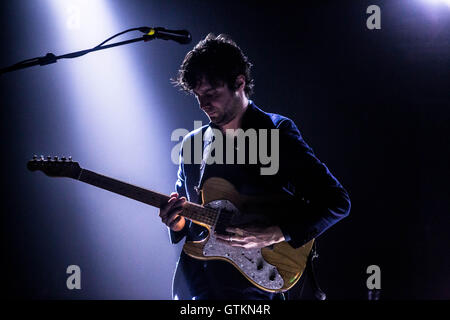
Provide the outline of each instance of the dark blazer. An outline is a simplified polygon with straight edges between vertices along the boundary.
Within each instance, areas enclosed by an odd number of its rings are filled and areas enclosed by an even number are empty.
[[[292,120],[280,115],[262,111],[251,100],[242,122],[243,130],[250,128],[261,129],[280,129],[280,167],[275,179],[280,183],[280,187],[294,192],[299,200],[298,215],[291,215],[289,221],[279,226],[288,239],[291,246],[298,247],[317,237],[335,223],[348,215],[350,211],[350,200],[347,192],[344,188],[328,169],[314,154],[312,149],[307,145],[298,129]],[[183,157],[183,148],[187,140],[191,140],[191,155],[194,155],[194,139],[196,135],[203,135],[210,124],[191,132],[184,137],[180,157],[180,161],[176,186],[176,191],[190,201],[198,203],[199,199],[196,188],[201,187],[200,174],[200,164],[196,163],[186,164]],[[177,243],[185,236],[189,234],[190,222],[181,232],[170,231],[171,243]],[[208,165],[204,170],[208,171]],[[271,179],[271,184],[275,180]]]
[[[295,248],[299,247],[317,237],[334,224],[349,214],[350,210],[350,200],[347,192],[344,188],[321,161],[314,155],[313,151],[307,144],[293,121],[283,116],[262,111],[251,100],[242,120],[242,129],[279,129],[279,171],[273,176],[267,177],[262,183],[273,188],[274,185],[295,195],[299,199],[293,214],[292,209],[280,221],[279,226],[289,244]],[[200,200],[196,190],[202,185],[203,179],[208,173],[208,165],[202,167],[198,161],[185,161],[185,150],[189,145],[191,149],[190,155],[194,155],[195,147],[194,139],[199,135],[203,136],[208,127],[215,127],[211,123],[189,133],[184,137],[180,154],[180,159],[176,189],[180,196],[184,196],[190,201],[199,203]],[[196,240],[203,228],[188,222],[183,230],[176,232],[169,230],[171,242],[175,244],[182,240],[186,236],[188,240]],[[178,264],[178,269],[183,268],[186,259],[181,259]],[[209,141],[205,141],[201,148],[205,148]],[[178,286],[174,282],[174,287]]]

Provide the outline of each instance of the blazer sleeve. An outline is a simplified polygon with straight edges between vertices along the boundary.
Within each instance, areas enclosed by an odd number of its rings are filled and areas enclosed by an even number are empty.
[[[284,119],[278,126],[280,133],[280,168],[279,172],[282,178],[294,187],[295,193],[298,197],[295,207],[290,210],[288,215],[283,215],[284,217],[279,225],[287,241],[295,248],[299,247],[322,234],[326,230],[343,218],[349,215],[351,204],[348,193],[328,169],[326,165],[319,160],[304,140],[300,132],[292,120]]]

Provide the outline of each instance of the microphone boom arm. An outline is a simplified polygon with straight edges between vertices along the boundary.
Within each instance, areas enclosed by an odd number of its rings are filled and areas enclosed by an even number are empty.
[[[160,38],[166,40],[172,39],[180,43],[189,43],[181,41],[181,37],[185,34],[180,34],[180,39],[180,40],[174,39],[174,36],[166,37],[163,32],[167,30],[163,28],[155,28],[141,27],[127,30],[109,38],[96,47],[90,49],[78,51],[58,56],[57,56],[52,53],[48,53],[44,56],[28,59],[4,68],[0,69],[0,74],[14,71],[38,65],[42,66],[55,63],[60,59],[66,59],[79,57],[91,52],[102,50],[114,47],[128,44],[141,41],[150,41],[156,38]],[[136,38],[115,43],[106,45],[104,43],[119,35],[132,30],[138,30],[145,33],[143,36]],[[181,32],[187,32],[190,40],[190,33],[184,30],[178,30]]]

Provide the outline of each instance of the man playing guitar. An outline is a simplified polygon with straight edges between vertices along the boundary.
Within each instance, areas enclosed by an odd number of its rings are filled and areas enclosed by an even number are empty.
[[[188,134],[184,139],[181,151],[176,192],[172,193],[166,204],[161,207],[160,214],[163,223],[168,226],[172,243],[177,243],[186,237],[186,241],[196,243],[208,236],[208,231],[214,234],[214,243],[218,246],[240,248],[243,256],[247,249],[257,250],[287,243],[294,248],[300,248],[316,238],[331,226],[349,214],[350,204],[348,193],[307,145],[293,121],[280,115],[262,111],[249,98],[252,93],[253,83],[250,73],[251,64],[238,46],[226,35],[215,36],[211,34],[196,45],[186,56],[181,66],[175,84],[196,97],[200,107],[210,120],[209,124]],[[180,256],[174,281],[173,294],[182,299],[278,299],[282,290],[262,290],[263,285],[255,286],[244,278],[252,279],[253,273],[238,272],[238,263],[207,259],[206,245],[200,255],[206,259],[196,259],[194,251],[184,250]],[[205,196],[200,192],[208,178],[221,178],[229,182],[238,194],[268,198],[273,194],[285,193],[292,196],[293,202],[286,208],[272,213],[270,223],[229,223],[220,228],[210,229],[186,219],[181,215],[187,202],[205,203]],[[264,163],[235,162],[230,164],[217,161],[213,163],[205,162],[206,148],[211,145],[205,137],[222,133],[225,139],[236,139],[231,133],[238,129],[246,130],[253,129],[279,130],[279,147],[271,146],[272,152],[279,152],[279,167],[274,174],[263,175],[260,170]],[[198,134],[202,136],[202,163],[197,163],[186,158],[188,148],[194,150],[192,142]],[[264,268],[257,261],[247,258],[258,269]],[[213,193],[221,188],[219,183],[209,188]],[[231,149],[215,150],[226,155]],[[224,253],[224,259],[229,253]],[[210,256],[221,255],[217,253]]]

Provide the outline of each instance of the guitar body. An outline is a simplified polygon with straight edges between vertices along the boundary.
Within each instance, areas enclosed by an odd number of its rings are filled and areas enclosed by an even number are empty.
[[[251,208],[255,211],[269,210],[276,207],[276,200],[283,201],[275,196],[271,199],[245,196],[239,194],[232,184],[221,178],[214,177],[205,181],[202,190],[202,205],[221,211],[215,224],[211,226],[194,221],[192,221],[207,228],[209,232],[207,237],[199,241],[187,241],[183,248],[184,252],[194,258],[204,260],[224,260],[236,267],[250,282],[260,289],[271,292],[284,292],[293,287],[301,277],[306,267],[307,259],[312,248],[314,239],[297,249],[292,248],[287,242],[281,242],[262,249],[245,249],[218,242],[214,236],[214,232],[223,222],[244,221],[250,222],[255,219],[254,214],[243,214]],[[221,229],[227,226],[220,226]]]

